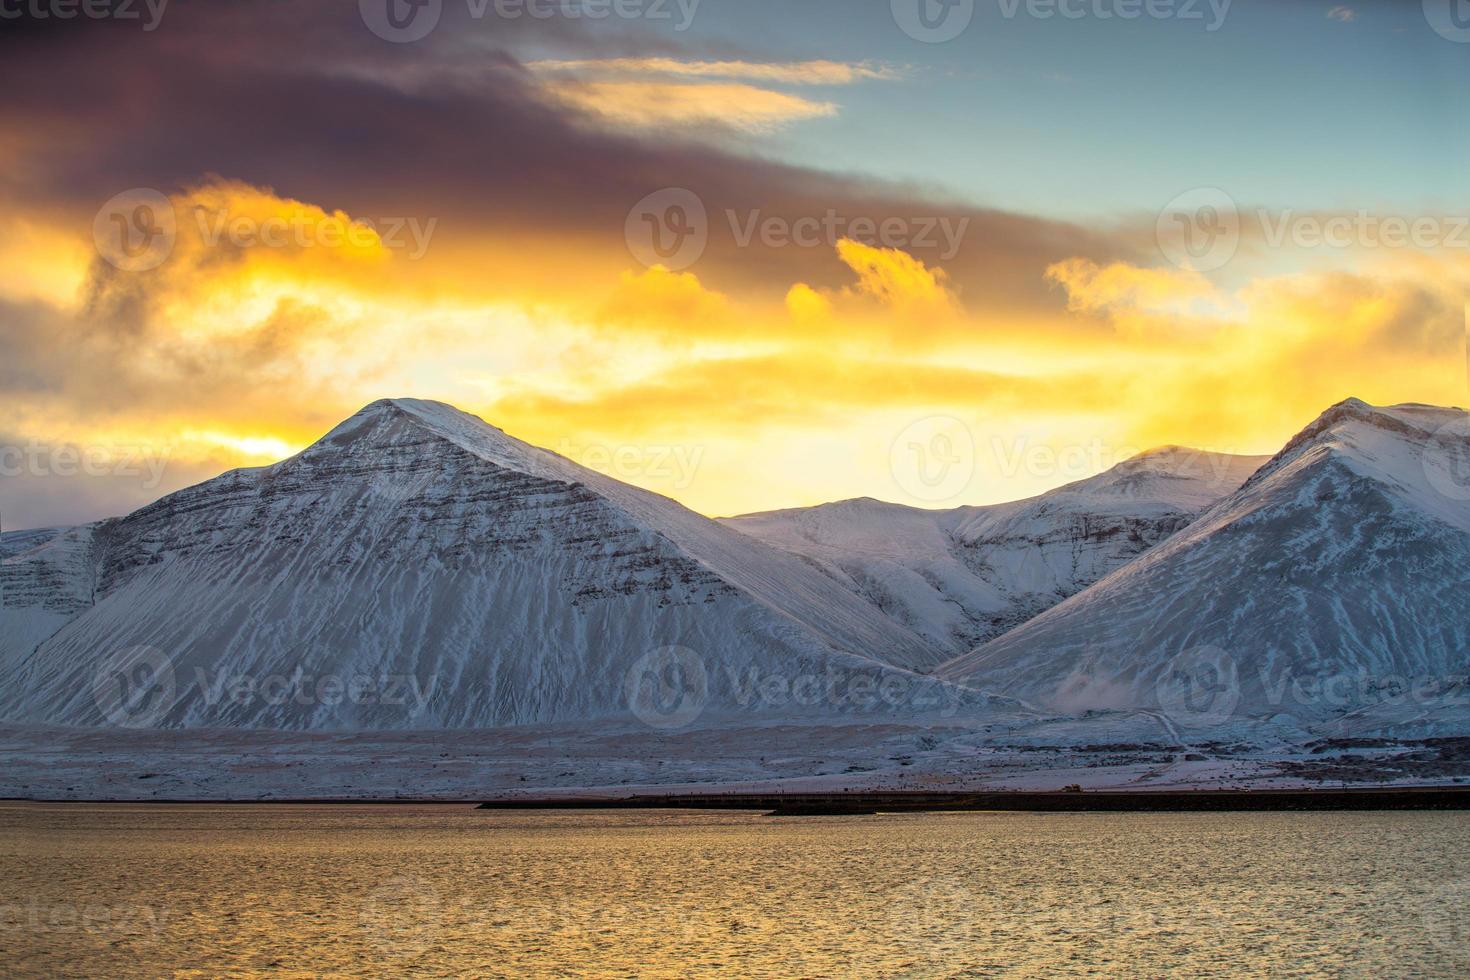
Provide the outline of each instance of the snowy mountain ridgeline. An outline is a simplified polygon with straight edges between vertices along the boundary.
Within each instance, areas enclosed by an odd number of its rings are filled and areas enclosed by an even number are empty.
[[[1182,726],[1211,727],[1235,722],[1272,721],[1302,725],[1373,718],[1401,732],[1465,731],[1470,719],[1470,418],[1464,411],[1416,405],[1376,408],[1352,399],[1332,408],[1233,493],[1175,536],[1049,611],[941,668],[942,677],[977,683],[1049,711],[1071,713],[1154,708]]]
[[[236,471],[166,498],[127,517],[75,530],[0,564],[5,600],[0,656],[0,717],[13,721],[83,726],[112,722],[163,726],[304,729],[408,729],[475,728],[646,715],[657,725],[693,709],[706,718],[770,706],[751,691],[755,682],[798,675],[919,679],[904,668],[933,668],[944,655],[802,561],[655,496],[513,439],[477,419],[442,404],[404,400],[373,403],[294,458],[266,468]]]
[[[936,512],[866,499],[731,518],[725,524],[798,555],[936,646],[955,656],[1003,633],[1089,586],[1191,523],[1202,511],[1235,491],[1268,458],[1224,455],[1171,447],[1139,455],[1102,474],[1025,501]]]
[[[866,499],[716,521],[531,446],[445,404],[398,399],[373,403],[297,456],[273,466],[228,473],[116,521],[0,537],[0,720],[25,725],[400,731],[626,721],[668,730],[799,721],[1033,718],[1161,713],[1184,727],[1286,717],[1307,721],[1393,706],[1395,723],[1463,722],[1468,709],[1389,698],[1401,684],[1466,674],[1470,603],[1470,425],[1464,412],[1413,405],[1379,410],[1353,400],[1333,408],[1271,460],[1169,448],[1146,453],[1098,476],[1020,503],[930,512]],[[1295,694],[1291,682],[1367,673],[1345,702]]]

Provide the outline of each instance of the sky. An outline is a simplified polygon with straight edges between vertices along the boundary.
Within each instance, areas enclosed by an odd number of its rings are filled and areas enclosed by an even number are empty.
[[[6,529],[76,523],[116,515],[233,467],[266,465],[295,453],[370,401],[407,396],[448,401],[521,438],[717,517],[864,496],[933,508],[1013,500],[1083,478],[1160,444],[1266,454],[1341,399],[1467,405],[1466,283],[1470,276],[1470,149],[1461,98],[1470,79],[1470,18],[1447,0],[1339,4],[1298,0],[660,0],[136,0],[75,8],[49,0],[0,0],[0,521]]]

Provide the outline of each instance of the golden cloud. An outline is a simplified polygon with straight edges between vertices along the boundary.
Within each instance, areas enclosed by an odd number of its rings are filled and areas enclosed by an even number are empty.
[[[554,101],[614,124],[644,128],[721,126],[752,133],[767,132],[797,121],[834,116],[839,108],[834,104],[740,83],[665,83],[648,81],[576,80],[547,80],[542,89]]]
[[[1114,452],[1176,442],[1224,451],[1267,453],[1332,402],[1352,394],[1377,402],[1465,402],[1465,299],[1470,263],[1450,257],[1402,254],[1345,269],[1257,278],[1229,292],[1201,273],[1072,259],[1034,270],[1064,291],[1054,313],[1020,315],[979,298],[964,308],[949,273],[905,252],[843,239],[831,260],[849,278],[824,287],[794,279],[777,294],[713,285],[693,271],[627,270],[627,255],[593,255],[578,239],[465,237],[412,262],[380,234],[320,235],[357,224],[354,217],[243,184],[218,181],[178,194],[179,238],[170,260],[153,272],[124,275],[88,253],[90,231],[22,212],[24,235],[0,245],[0,325],[12,377],[28,379],[25,392],[8,391],[19,429],[40,438],[166,445],[181,480],[229,464],[258,464],[309,441],[351,411],[380,396],[412,395],[450,400],[542,445],[698,446],[704,462],[677,486],[650,474],[620,474],[706,511],[728,513],[865,495],[904,499],[886,474],[887,446],[919,417],[942,414],[965,420],[982,448],[1022,440],[1056,449],[1102,442]],[[985,466],[968,503],[1014,498],[1087,474],[1009,473]],[[236,219],[252,228],[304,225],[306,238],[269,243],[229,234]]]

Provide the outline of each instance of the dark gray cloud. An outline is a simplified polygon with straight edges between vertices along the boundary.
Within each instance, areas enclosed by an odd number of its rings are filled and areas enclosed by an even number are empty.
[[[847,217],[970,220],[958,255],[944,261],[969,306],[1056,308],[1060,301],[1040,275],[1048,263],[1065,257],[1134,258],[1137,251],[1119,237],[1077,226],[949,202],[920,189],[788,166],[701,141],[610,132],[545,99],[516,54],[522,48],[598,56],[675,53],[695,57],[733,54],[729,50],[690,49],[666,30],[606,22],[469,20],[465,4],[448,3],[439,30],[419,44],[388,44],[363,27],[355,3],[284,3],[277,0],[174,0],[157,30],[148,33],[131,24],[82,22],[0,34],[0,79],[9,94],[0,113],[0,133],[17,148],[18,163],[0,175],[0,193],[89,222],[98,205],[123,189],[142,186],[171,192],[216,174],[355,215],[438,216],[441,236],[468,240],[487,235],[564,235],[621,253],[625,218],[636,201],[663,187],[687,187],[703,198],[713,219],[710,249],[698,271],[722,286],[784,288],[797,279],[830,286],[847,277],[828,250],[737,246],[724,217],[726,211],[792,220],[835,212]],[[914,247],[915,255],[938,264],[939,248]]]
[[[753,156],[728,142],[610,130],[547,98],[522,63],[534,56],[760,58],[760,53],[692,42],[658,25],[519,20],[469,21],[464,4],[447,3],[444,23],[422,44],[390,45],[364,28],[355,1],[172,0],[155,31],[132,21],[22,18],[0,22],[0,202],[88,238],[98,206],[122,190],[147,186],[171,194],[218,177],[358,216],[437,217],[440,238],[470,243],[526,235],[625,256],[624,227],[631,206],[660,187],[688,187],[703,199],[712,218],[710,248],[695,270],[716,289],[782,292],[796,281],[835,287],[852,279],[828,248],[736,247],[723,215],[727,211],[793,220],[829,212],[872,219],[941,217],[970,222],[960,252],[944,264],[965,303],[977,308],[1055,310],[1065,302],[1041,276],[1047,264],[1066,257],[1127,258],[1135,251],[1112,233],[955,203],[924,189],[786,165]],[[243,334],[202,344],[173,338],[154,321],[169,276],[118,273],[98,259],[74,315],[37,303],[0,303],[0,397],[26,408],[6,424],[8,447],[26,446],[38,419],[175,418],[197,404],[244,419],[288,406],[304,424],[336,422],[329,407],[317,418],[296,387],[300,336],[332,321],[330,313],[290,302]],[[8,526],[76,521],[119,513],[219,470],[197,463],[171,466],[158,486],[114,473],[68,477],[28,473],[6,477],[0,496]],[[239,258],[224,249],[191,260],[226,264]],[[331,405],[329,393],[311,392],[313,405]],[[934,265],[940,258],[917,247],[914,254]]]

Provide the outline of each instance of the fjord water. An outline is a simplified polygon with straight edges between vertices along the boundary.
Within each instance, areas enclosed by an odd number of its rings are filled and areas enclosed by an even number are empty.
[[[1463,976],[1470,967],[1466,898],[1470,896],[1470,816],[1453,813],[1077,814],[981,813],[779,818],[737,813],[626,812],[498,812],[423,806],[69,806],[0,804],[0,963],[8,976],[312,976],[325,975],[715,977],[1266,976]]]

